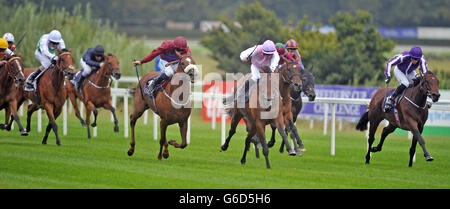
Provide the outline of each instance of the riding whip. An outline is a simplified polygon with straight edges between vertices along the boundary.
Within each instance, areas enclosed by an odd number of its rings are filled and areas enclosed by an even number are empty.
[[[27,32],[25,31],[24,33],[19,40],[16,45],[16,47],[17,49],[19,45],[20,45],[24,38]]]
[[[137,75],[138,83],[142,99],[144,102],[144,98],[141,85],[140,82],[139,74],[137,65],[135,65],[136,75]],[[134,62],[136,62],[136,59],[134,59]]]

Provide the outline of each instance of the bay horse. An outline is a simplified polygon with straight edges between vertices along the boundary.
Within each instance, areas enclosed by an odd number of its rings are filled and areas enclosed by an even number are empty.
[[[291,128],[296,130],[295,126],[293,122],[294,121],[292,111],[291,112],[292,104],[291,97],[289,96],[289,92],[292,88],[299,92],[303,88],[302,81],[302,76],[301,72],[300,67],[296,62],[291,62],[286,60],[287,62],[280,66],[279,73],[281,79],[279,83],[280,94],[282,95],[282,108],[284,119],[284,123],[289,131]],[[236,128],[239,122],[244,116],[236,109],[230,109],[230,116],[232,117],[231,126],[229,131],[229,135],[226,139],[224,144],[220,147],[222,151],[226,151],[229,145],[231,138],[236,132]],[[255,153],[257,158],[259,158],[259,150],[258,145],[260,145],[255,136],[252,140],[255,145]],[[291,136],[292,140],[301,140],[294,132]],[[272,127],[272,131],[275,131],[276,127],[275,122],[270,123]],[[296,149],[296,155],[301,155],[300,151]],[[302,144],[301,141],[297,141],[297,144]]]
[[[191,88],[189,82],[194,83],[198,72],[198,69],[190,53],[179,56],[181,57],[175,73],[162,90],[157,92],[155,97],[151,98],[142,94],[143,89],[146,85],[148,80],[160,74],[160,72],[149,72],[140,79],[134,95],[134,111],[130,116],[131,136],[130,147],[127,153],[130,157],[133,155],[135,148],[135,125],[138,118],[149,108],[161,117],[160,124],[160,130],[161,136],[160,141],[160,148],[158,156],[158,160],[169,157],[168,144],[169,144],[177,148],[185,148],[187,145],[186,137],[187,129],[187,121],[191,112],[191,105],[189,97]],[[166,130],[168,126],[175,123],[178,123],[183,143],[179,144],[174,140],[166,141]],[[164,153],[162,153],[163,145],[164,147]]]
[[[87,130],[88,138],[91,138],[89,125],[90,125],[90,118],[92,111],[94,115],[94,121],[91,126],[96,128],[96,124],[98,112],[97,108],[102,107],[111,111],[114,118],[114,132],[119,132],[119,129],[117,117],[115,113],[115,109],[111,103],[111,90],[110,86],[111,76],[118,80],[122,76],[119,67],[119,62],[115,54],[105,53],[105,61],[101,68],[87,77],[81,88],[81,93],[75,89],[74,85],[70,82],[66,80],[66,86],[67,94],[74,108],[77,117],[80,121],[83,127],[87,125]],[[77,103],[77,98],[81,98],[86,109],[86,123],[82,118]]]
[[[263,67],[261,70],[264,76],[260,79],[259,79],[257,87],[253,89],[253,92],[249,92],[250,98],[249,102],[245,104],[244,108],[237,106],[237,101],[234,101],[234,106],[230,111],[232,119],[232,126],[229,132],[227,139],[221,148],[224,152],[227,148],[231,137],[235,132],[236,127],[241,118],[244,118],[247,129],[247,136],[245,142],[245,146],[243,155],[241,159],[241,164],[245,164],[246,160],[246,155],[249,149],[252,138],[256,135],[263,149],[263,154],[266,161],[266,168],[270,170],[270,164],[268,156],[268,148],[265,137],[265,125],[267,124],[274,123],[283,139],[286,141],[289,155],[296,155],[299,151],[295,143],[294,144],[294,152],[287,142],[287,136],[283,129],[283,125],[285,121],[288,126],[292,125],[291,103],[287,100],[289,97],[289,89],[292,84],[296,88],[301,88],[302,85],[300,72],[294,67],[283,66],[280,70],[276,69],[274,73],[267,67]],[[268,111],[274,111],[270,117],[263,116],[263,113]],[[271,87],[273,81],[277,82],[278,86]],[[278,79],[272,79],[272,74],[277,75]],[[234,94],[236,94],[238,88],[235,88]],[[263,77],[267,76],[267,80]],[[269,96],[269,100],[265,97]]]
[[[410,87],[405,90],[404,97],[396,107],[396,110],[394,109],[388,112],[383,112],[385,96],[387,92],[393,90],[393,88],[381,88],[374,94],[370,102],[368,111],[362,115],[355,129],[362,131],[367,130],[367,123],[370,122],[370,127],[368,141],[368,148],[366,156],[366,164],[369,164],[370,160],[370,152],[377,152],[381,151],[385,138],[397,128],[410,131],[412,132],[413,136],[412,142],[409,153],[410,154],[409,167],[412,167],[413,157],[415,153],[417,143],[418,141],[423,150],[426,161],[430,161],[434,160],[431,155],[427,152],[424,139],[421,135],[428,116],[428,111],[429,107],[426,103],[427,97],[431,98],[433,102],[437,102],[440,96],[438,87],[439,81],[435,74],[429,71],[421,76],[420,77],[420,83],[413,87]],[[389,120],[389,125],[383,129],[379,144],[375,147],[371,147],[375,139],[374,135],[379,124],[384,119]],[[394,115],[397,110],[398,115]]]
[[[301,70],[302,88],[300,89],[290,88],[290,98],[292,102],[291,111],[292,111],[293,121],[295,123],[303,105],[302,97],[301,96],[301,92],[304,92],[308,98],[309,101],[314,101],[316,96],[314,89],[315,79],[313,73],[313,66],[310,67],[312,68],[308,69]],[[271,139],[268,143],[268,148],[272,147],[275,143],[275,131],[276,127],[271,123],[272,132]],[[282,153],[284,150],[284,141],[282,141],[279,150]],[[306,150],[302,144],[300,144],[300,150],[304,152]],[[286,132],[289,133],[289,129],[287,129]],[[291,137],[292,139],[292,132]]]
[[[66,75],[70,80],[74,75],[73,58],[71,54],[71,49],[59,49],[57,54],[58,58],[55,65],[51,65],[42,75],[37,85],[36,92],[32,91],[24,91],[24,95],[26,99],[30,99],[33,103],[28,105],[27,116],[27,131],[30,131],[30,125],[32,113],[40,108],[46,109],[45,110],[49,119],[49,122],[46,128],[46,132],[42,142],[42,144],[47,144],[47,139],[50,131],[53,130],[56,137],[56,143],[59,147],[61,145],[58,133],[58,128],[56,122],[56,120],[62,111],[62,108],[67,98],[64,83]]]
[[[20,56],[12,56],[6,53],[5,58],[7,59],[7,63],[3,65],[2,69],[0,69],[0,79],[2,82],[0,85],[0,110],[5,108],[5,124],[0,124],[0,129],[11,130],[11,126],[14,119],[18,125],[20,132],[22,136],[27,136],[28,132],[24,129],[17,114],[18,105],[17,96],[20,92],[19,91],[19,87],[24,85],[25,79],[23,71],[23,63]],[[10,116],[11,118],[11,124],[10,121]]]

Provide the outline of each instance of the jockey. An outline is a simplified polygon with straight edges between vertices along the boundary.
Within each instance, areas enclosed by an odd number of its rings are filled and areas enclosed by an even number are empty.
[[[105,59],[104,52],[104,48],[102,45],[98,45],[94,47],[96,48],[89,48],[84,54],[80,61],[83,70],[80,77],[75,82],[75,88],[79,91],[81,85],[85,79],[86,78],[94,71],[94,72],[101,68]]]
[[[285,63],[285,59],[282,59],[283,57],[287,59],[287,60],[291,60],[295,61],[295,60],[291,55],[291,54],[287,52],[287,51],[282,43],[276,43],[276,49],[278,53],[280,58],[279,62],[279,66],[280,66]]]
[[[16,53],[16,48],[14,43],[14,41],[15,43],[13,34],[9,33],[5,33],[3,36],[3,40],[4,38],[8,43],[8,48],[15,53]]]
[[[143,59],[138,61],[133,62],[133,66],[140,65],[152,61],[155,57],[160,56],[159,66],[162,73],[159,75],[149,83],[149,89],[154,89],[152,88],[160,84],[165,80],[173,76],[178,66],[178,62],[171,64],[167,67],[165,66],[167,63],[180,60],[179,55],[183,55],[183,54],[191,52],[186,40],[183,36],[177,36],[173,41],[169,40],[164,41],[161,46],[155,49],[147,56]]]
[[[300,65],[302,70],[304,70],[304,66],[301,59],[301,56],[298,50],[298,46],[297,42],[293,39],[291,39],[286,42],[285,47],[288,51],[288,52],[294,59],[298,60],[298,64]]]
[[[397,65],[394,69],[394,74],[397,80],[400,84],[386,102],[387,112],[393,107],[394,99],[396,96],[402,93],[405,88],[415,85],[419,84],[419,79],[416,78],[416,73],[415,71],[419,65],[420,66],[423,74],[428,71],[427,62],[422,54],[421,48],[417,46],[413,46],[409,51],[405,51],[400,54],[395,55],[394,57],[387,62],[385,72],[386,79],[385,81],[387,85],[390,82],[391,76],[390,72],[393,65]],[[410,82],[414,82],[411,85]]]
[[[274,42],[270,40],[266,40],[262,45],[258,45],[247,49],[241,52],[240,58],[243,62],[247,62],[251,57],[251,74],[252,74],[250,79],[246,80],[244,85],[237,94],[238,98],[242,97],[242,95],[245,95],[245,101],[249,101],[248,100],[249,93],[244,94],[246,87],[250,93],[252,89],[257,82],[260,78],[260,69],[264,67],[269,67],[272,72],[277,68],[280,58],[276,49]],[[240,98],[238,101],[242,101]]]
[[[8,47],[8,43],[5,39],[1,38],[0,39],[0,67],[4,67],[3,66],[7,61],[4,60],[6,54],[13,55],[14,55],[14,52],[9,49]]]
[[[35,78],[44,70],[50,67],[51,64],[55,64],[58,58],[55,54],[58,49],[65,49],[65,43],[62,38],[61,33],[57,30],[52,30],[49,34],[45,34],[41,37],[36,46],[35,55],[36,59],[38,59],[41,65],[36,71],[29,76],[26,82],[26,88],[33,89],[33,83]]]

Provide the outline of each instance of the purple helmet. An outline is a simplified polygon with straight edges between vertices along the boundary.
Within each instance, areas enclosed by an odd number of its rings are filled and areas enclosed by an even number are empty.
[[[420,47],[416,46],[414,46],[414,48],[413,46],[409,52],[409,54],[412,58],[419,59],[422,57],[422,51]]]
[[[274,53],[276,50],[274,42],[270,40],[267,40],[263,43],[262,48],[262,52],[265,54],[274,54]]]

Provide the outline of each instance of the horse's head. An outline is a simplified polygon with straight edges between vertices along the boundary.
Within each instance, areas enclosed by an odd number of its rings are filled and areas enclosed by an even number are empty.
[[[23,71],[23,63],[20,57],[20,55],[18,56],[9,56],[8,54],[7,58],[8,60],[6,66],[7,64],[6,70],[7,68],[8,74],[12,79],[14,79],[19,85],[23,85],[25,81],[25,79]]]
[[[69,80],[72,79],[75,74],[75,67],[73,66],[74,60],[73,62],[73,57],[71,54],[72,49],[58,49],[58,59],[56,64],[58,68],[62,70],[64,76],[68,76],[67,77]]]
[[[121,73],[119,67],[119,62],[115,54],[107,53],[104,54],[105,58],[105,62],[104,67],[106,67],[108,69],[105,74],[107,76],[113,76],[116,80],[120,79],[121,75]]]
[[[293,90],[297,91],[301,91],[303,85],[302,78],[302,72],[300,67],[297,62],[290,61],[292,62],[288,62],[281,67],[280,71],[280,75],[284,83],[287,83],[291,85]]]
[[[198,72],[198,68],[195,63],[194,59],[192,58],[190,53],[182,55],[179,61],[178,67],[176,71],[178,73],[184,73],[188,74],[191,80],[191,83],[194,83],[197,77]]]
[[[431,98],[433,102],[437,102],[438,101],[440,97],[439,88],[439,81],[435,74],[430,71],[428,71],[428,72],[422,75],[421,84],[420,82],[421,88],[421,89],[425,89],[427,94],[427,96]]]
[[[302,90],[308,97],[309,101],[314,101],[316,96],[314,89],[314,78],[315,80],[312,70],[313,72],[313,67],[312,65],[310,69],[306,69],[302,71],[302,78],[303,86]]]

